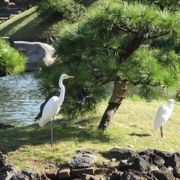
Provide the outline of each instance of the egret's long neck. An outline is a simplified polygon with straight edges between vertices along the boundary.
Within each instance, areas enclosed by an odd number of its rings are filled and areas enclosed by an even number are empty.
[[[59,96],[59,103],[58,101],[59,105],[60,106],[61,106],[64,100],[65,94],[65,86],[63,84],[63,80],[61,79],[59,83],[59,84],[61,91],[61,92]]]

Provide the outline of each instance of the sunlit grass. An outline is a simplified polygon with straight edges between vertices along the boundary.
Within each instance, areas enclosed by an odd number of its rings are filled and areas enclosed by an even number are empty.
[[[0,74],[7,75],[14,75],[19,74],[24,72],[25,66],[25,57],[16,50],[10,46],[7,42],[1,39],[0,40]]]
[[[164,138],[162,139],[159,131],[152,129],[153,121],[156,112],[160,104],[163,104],[167,102],[147,102],[143,100],[134,101],[127,99],[123,101],[123,102],[119,110],[110,126],[103,134],[97,130],[97,127],[102,114],[107,105],[105,101],[99,108],[99,111],[94,115],[74,120],[62,119],[54,121],[54,138],[55,144],[52,148],[50,145],[50,126],[49,124],[42,128],[41,128],[36,124],[29,126],[6,130],[0,130],[0,149],[7,153],[8,157],[8,162],[14,164],[20,168],[24,168],[28,167],[32,169],[41,170],[53,168],[69,161],[70,157],[74,155],[76,150],[81,149],[88,149],[97,152],[104,152],[109,150],[114,147],[119,147],[130,148],[134,150],[153,149],[153,148],[172,152],[180,150],[180,139],[178,135],[180,132],[180,123],[179,119],[180,109],[180,105],[175,105],[171,119],[164,125]]]

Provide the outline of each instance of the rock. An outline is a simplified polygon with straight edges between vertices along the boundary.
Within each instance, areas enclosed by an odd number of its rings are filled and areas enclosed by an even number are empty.
[[[6,162],[6,160],[1,151],[0,152],[0,171],[4,166],[5,168]]]
[[[38,70],[41,64],[48,66],[52,65],[55,61],[56,58],[54,57],[55,53],[55,49],[51,46],[45,43],[37,42],[18,41],[17,41],[14,41],[13,46],[18,49],[18,50],[22,52],[27,56],[26,71],[31,71]]]
[[[112,173],[108,179],[113,180],[117,180],[115,179],[119,180],[123,173],[124,172],[118,171],[116,168]]]
[[[173,169],[173,172],[174,176],[180,179],[180,168],[176,167]]]
[[[180,156],[180,152],[176,152],[173,154],[176,154],[179,158]]]
[[[95,157],[89,154],[82,154],[80,153],[78,154],[71,158],[71,159],[69,163],[70,166],[74,168],[83,168],[92,166],[95,162],[96,161]]]
[[[170,159],[172,155],[171,153],[164,151],[154,150],[154,153],[164,159],[165,163],[164,165],[167,167],[168,167],[171,160]]]
[[[106,174],[106,173],[108,170],[108,168],[95,168],[94,171],[95,174]]]
[[[116,158],[116,160],[122,160],[129,159],[133,157],[135,153],[131,150],[130,149],[118,148],[115,148],[111,149],[108,153],[108,158],[113,159],[111,158]]]
[[[143,158],[143,159],[151,164],[153,163],[153,161],[151,157],[146,154],[139,156]]]
[[[43,175],[42,173],[40,179],[45,180],[57,180],[57,178],[55,174],[53,173],[48,172],[44,172]]]
[[[110,178],[110,180],[155,180],[155,179],[152,174],[145,174],[138,171],[134,171],[130,170],[132,171],[118,172],[114,173]]]
[[[0,172],[0,180],[9,180],[13,177],[17,175],[18,175],[18,173],[15,167],[14,167],[10,165],[7,165],[3,167]]]
[[[32,180],[40,178],[40,176],[36,173],[29,169],[25,169],[27,170],[22,170],[21,174],[27,177],[31,180],[32,178]]]
[[[58,180],[67,179],[71,179],[70,170],[69,168],[64,168],[66,169],[59,169],[57,173],[57,178]]]
[[[126,171],[132,167],[132,164],[129,164],[125,162],[121,161],[120,162],[118,166],[118,170],[122,171]]]
[[[17,171],[16,168],[10,165],[7,165],[3,167],[0,172],[0,180],[33,180],[38,179],[36,180],[40,179],[40,176],[36,173],[33,172],[29,170],[24,170],[21,172]]]
[[[148,150],[143,150],[138,152],[139,155],[148,155],[149,156],[154,153],[154,150],[150,149],[146,149]]]
[[[153,161],[153,163],[159,167],[161,167],[165,164],[165,160],[161,157],[155,154],[154,154],[152,155],[151,156],[151,157]]]
[[[31,179],[27,176],[23,174],[16,174],[12,176],[10,180],[34,180],[32,179]]]
[[[112,158],[118,159],[117,158],[122,159],[127,158],[124,160],[120,160],[115,163],[108,160],[107,161],[108,164],[105,169],[105,164],[100,164],[104,166],[98,168],[94,167],[90,167],[95,163],[95,158],[93,152],[85,150],[79,150],[75,156],[70,160],[69,164],[71,167],[67,166],[67,164],[62,168],[57,171],[57,173],[45,173],[40,178],[39,175],[29,170],[24,170],[19,172],[12,166],[6,164],[4,157],[0,151],[0,180],[30,180],[39,179],[54,180],[83,179],[99,180],[104,178],[104,175],[106,175],[105,179],[112,180],[174,180],[180,180],[180,157],[178,152],[174,153],[163,152],[158,150],[147,150],[136,153],[130,151],[129,155],[128,153],[129,151],[125,150],[125,156],[122,155],[122,149],[119,151],[119,148],[114,149],[114,147],[112,152],[117,156]],[[115,153],[120,151],[119,155]]]
[[[148,150],[139,151],[138,154],[139,155],[142,157],[147,157],[144,159],[148,158],[147,159],[151,158],[151,157],[154,153],[154,150],[150,149],[146,149]],[[149,159],[149,162],[152,162],[152,158],[150,161]]]
[[[173,154],[170,159],[170,163],[168,165],[174,168],[176,167],[180,168],[180,158],[177,154]]]
[[[156,170],[152,172],[155,177],[159,180],[174,180],[175,179],[173,175],[172,171],[171,171],[167,168],[165,167],[160,168],[162,169]]]
[[[83,174],[82,177],[83,180],[100,180],[100,177],[99,177],[92,175],[87,174]]]
[[[95,173],[94,168],[84,168],[80,169],[72,169],[71,171],[71,175],[73,178],[82,177],[83,174],[94,175]]]
[[[144,172],[145,171],[149,171],[150,170],[150,166],[149,162],[144,160],[142,157],[138,156],[136,156],[134,160],[134,163],[132,165],[132,169],[137,170]]]
[[[169,164],[173,169],[173,173],[175,177],[180,178],[180,158],[177,153],[174,153],[171,157],[169,163]]]

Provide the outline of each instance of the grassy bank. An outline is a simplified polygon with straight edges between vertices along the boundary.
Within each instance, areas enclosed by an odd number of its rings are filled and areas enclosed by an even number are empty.
[[[44,40],[49,36],[53,34],[52,29],[51,29],[53,25],[56,26],[56,25],[59,21],[59,27],[61,27],[61,23],[58,18],[49,17],[48,15],[40,16],[39,11],[38,13],[37,7],[33,7],[17,15],[12,18],[1,24],[0,25],[0,36],[9,36],[13,38],[15,40],[24,40],[28,41],[39,40],[43,39]],[[62,24],[64,23],[62,20]]]
[[[164,126],[164,138],[160,138],[160,132],[153,129],[152,127],[154,116],[159,105],[167,102],[146,102],[142,100],[134,101],[126,99],[121,106],[113,122],[107,131],[102,134],[96,129],[101,116],[106,106],[105,102],[99,107],[99,111],[96,115],[92,115],[88,117],[84,117],[77,120],[57,119],[54,123],[54,131],[55,145],[51,148],[49,143],[50,135],[50,126],[46,125],[45,127],[41,128],[36,124],[29,126],[22,127],[6,130],[0,130],[0,147],[3,152],[6,152],[8,156],[8,162],[17,166],[20,168],[24,168],[29,167],[29,168],[42,170],[58,166],[62,163],[67,162],[77,149],[89,149],[98,152],[102,152],[107,151],[114,147],[121,147],[130,148],[134,150],[153,148],[170,151],[172,152],[180,150],[180,140],[178,135],[180,132],[180,120],[179,122],[180,105],[175,105],[174,111],[172,117]]]
[[[61,31],[65,25],[70,24],[68,23],[76,22],[81,15],[85,10],[84,6],[71,0],[66,0],[62,1],[43,1],[37,6],[35,6],[15,16],[1,24],[0,25],[0,36],[9,36],[14,40],[38,41],[47,41],[49,37],[57,37],[57,36]]]

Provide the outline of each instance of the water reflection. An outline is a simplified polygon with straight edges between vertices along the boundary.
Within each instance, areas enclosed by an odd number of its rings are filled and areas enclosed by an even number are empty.
[[[32,73],[28,73],[21,76],[15,77],[8,76],[0,78],[0,123],[17,124],[21,123],[22,124],[30,124],[34,122],[34,118],[38,112],[40,103],[42,102],[43,98],[43,96],[40,90],[40,80],[35,79],[34,75]]]

